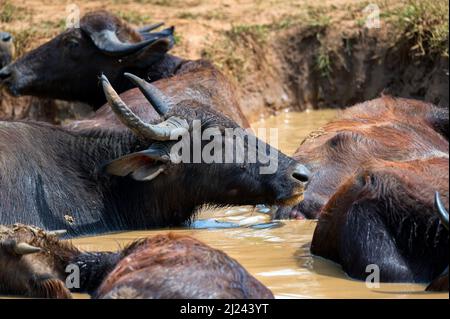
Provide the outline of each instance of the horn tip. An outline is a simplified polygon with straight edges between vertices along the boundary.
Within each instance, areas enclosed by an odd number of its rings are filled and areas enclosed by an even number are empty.
[[[126,72],[125,74],[124,72],[124,76],[130,80],[132,82],[137,85],[138,83],[142,83],[144,80],[141,78],[131,73]]]

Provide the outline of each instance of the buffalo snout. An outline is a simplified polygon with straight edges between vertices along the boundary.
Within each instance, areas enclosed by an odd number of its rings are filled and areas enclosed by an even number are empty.
[[[294,169],[292,173],[292,178],[298,182],[306,186],[309,181],[311,177],[311,173],[309,169],[305,166],[301,164],[297,164],[294,168]]]
[[[7,66],[3,68],[0,71],[0,81],[4,82],[5,81],[9,78],[11,77],[12,73],[9,67]]]

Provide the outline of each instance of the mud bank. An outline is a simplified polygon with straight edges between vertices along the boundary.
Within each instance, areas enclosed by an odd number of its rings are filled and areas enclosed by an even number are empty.
[[[239,84],[241,103],[246,114],[253,120],[264,114],[271,113],[287,108],[297,110],[331,108],[343,108],[359,102],[375,98],[383,94],[420,99],[445,107],[449,106],[449,56],[429,56],[415,57],[410,54],[411,43],[403,42],[392,43],[391,32],[384,30],[352,29],[326,27],[296,27],[277,34],[275,41],[264,47],[258,47],[258,43],[252,38],[245,38],[255,55]]]
[[[1,88],[0,89],[0,120],[25,120],[42,121],[56,124],[60,124],[68,120],[82,119],[92,112],[92,108],[82,103],[76,103],[26,96],[18,97],[14,97],[10,95]]]
[[[164,4],[150,0],[144,5],[130,1],[119,2],[110,0],[98,1],[78,0],[78,4],[82,13],[106,7],[136,27],[157,21],[165,21],[167,25],[175,25],[177,42],[172,53],[191,59],[206,58],[212,61],[235,82],[242,108],[252,123],[260,117],[285,109],[297,110],[331,108],[341,108],[385,94],[424,100],[443,106],[449,106],[448,15],[448,2],[443,0],[420,0],[370,1],[379,5],[381,23],[379,28],[368,29],[365,24],[368,2],[352,0],[328,1],[300,1],[282,0],[245,2],[234,0],[208,1],[204,0],[176,1]],[[25,0],[17,4],[7,1],[11,7],[24,14],[11,16],[8,20],[0,20],[0,30],[10,31],[16,37],[18,56],[47,41],[62,31],[61,13],[65,12],[65,3],[56,2],[42,7],[39,1]],[[31,100],[26,97],[18,99],[7,97],[0,91],[0,117],[16,119],[27,118],[45,120],[58,123],[85,114],[86,108],[78,114],[78,107],[71,103]]]

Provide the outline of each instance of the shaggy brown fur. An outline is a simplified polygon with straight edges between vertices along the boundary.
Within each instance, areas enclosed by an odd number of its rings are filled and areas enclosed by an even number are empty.
[[[92,293],[96,298],[220,298],[247,299],[274,298],[268,289],[252,276],[237,262],[222,252],[214,249],[190,237],[168,234],[137,240],[118,252],[82,252],[68,242],[64,242],[36,227],[17,224],[12,226],[0,226],[0,294],[6,294],[42,298],[71,298],[71,291]],[[66,278],[69,274],[65,272],[67,265],[77,265],[80,270],[80,287],[69,290],[65,285]],[[41,248],[42,252],[22,256],[15,253],[12,248],[15,243],[25,243]]]
[[[364,164],[373,160],[383,160],[397,162],[411,161],[424,158],[448,158],[449,147],[448,142],[448,110],[439,108],[433,105],[419,101],[386,96],[360,104],[345,110],[341,116],[310,135],[302,144],[296,152],[294,158],[301,163],[306,165],[312,172],[312,177],[304,196],[302,203],[293,209],[279,210],[278,218],[288,217],[290,212],[293,216],[303,215],[309,218],[317,218],[322,208],[336,191],[341,184],[360,169]]]
[[[96,293],[97,298],[127,299],[131,298],[150,299],[259,299],[273,298],[273,294],[268,289],[245,270],[239,263],[222,252],[214,249],[190,237],[169,234],[156,236],[145,240],[117,265],[115,269],[110,273]]]

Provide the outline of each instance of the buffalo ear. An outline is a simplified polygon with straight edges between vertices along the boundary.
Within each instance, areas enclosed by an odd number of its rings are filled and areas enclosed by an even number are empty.
[[[167,52],[173,47],[173,42],[172,38],[163,38],[156,41],[150,45],[127,57],[123,60],[131,67],[136,67],[141,68],[148,67],[158,61],[162,59]]]
[[[129,176],[138,181],[151,181],[160,175],[166,168],[165,164],[166,158],[161,158],[155,159],[154,153],[150,150],[134,153],[124,156],[112,161],[105,166],[105,171],[109,174],[122,177]]]

